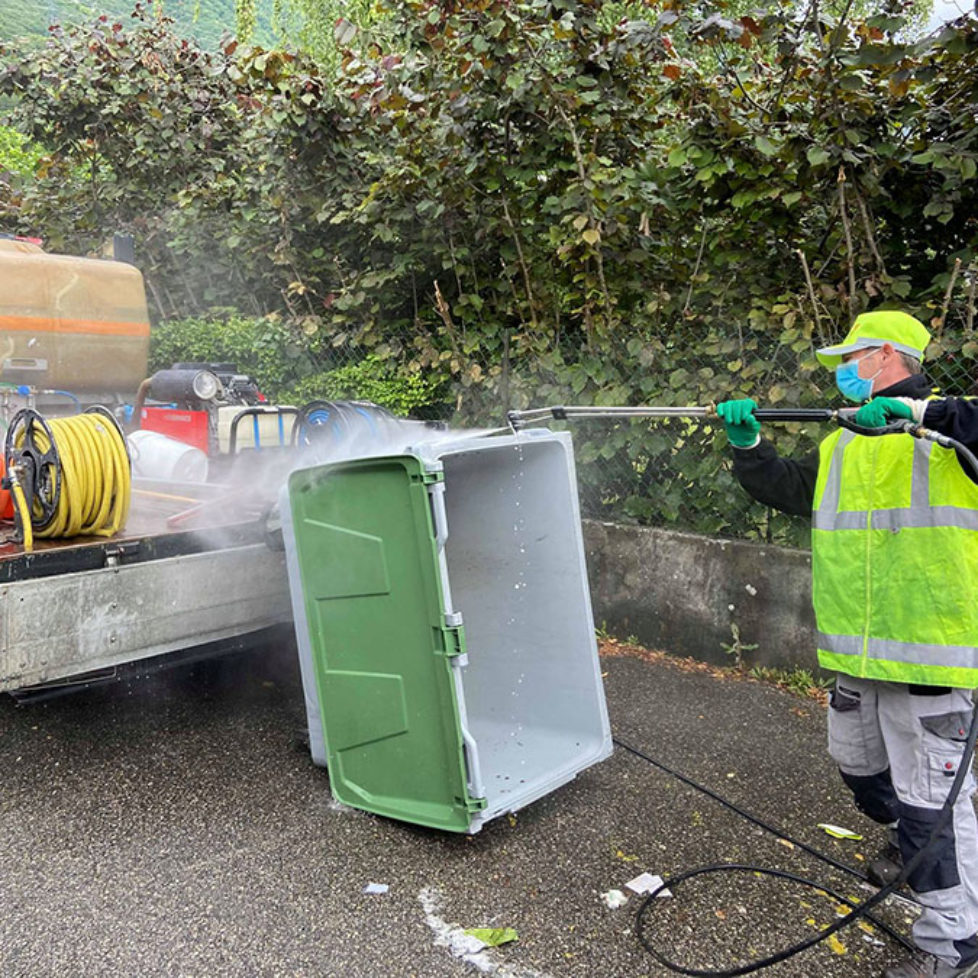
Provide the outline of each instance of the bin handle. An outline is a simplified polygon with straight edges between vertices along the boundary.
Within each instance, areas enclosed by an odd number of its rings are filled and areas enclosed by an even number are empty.
[[[445,620],[446,624],[458,614],[452,610],[451,594],[444,551],[449,534],[447,515],[445,503],[445,483],[436,481],[428,486],[441,572]],[[452,666],[457,692],[457,700],[460,706],[459,721],[468,776],[470,793],[473,798],[486,798],[479,764],[477,743],[467,728],[467,719],[464,706],[465,701],[461,675],[463,663],[459,658],[452,658]]]
[[[469,788],[472,798],[485,798],[486,795],[482,780],[478,756],[477,743],[463,723],[460,725],[463,741],[463,745],[469,777]]]
[[[438,550],[443,550],[447,541],[449,533],[448,528],[447,514],[445,504],[445,485],[442,481],[429,485],[435,532],[435,540]]]

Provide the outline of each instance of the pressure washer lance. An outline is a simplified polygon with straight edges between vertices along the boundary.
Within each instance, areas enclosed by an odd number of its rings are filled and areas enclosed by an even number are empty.
[[[745,864],[717,864],[698,868],[667,878],[649,895],[637,914],[636,930],[640,943],[661,964],[674,972],[699,978],[731,978],[752,973],[793,957],[866,917],[891,936],[897,936],[870,913],[907,881],[933,848],[952,816],[954,806],[972,766],[978,734],[978,711],[974,711],[956,775],[926,844],[905,865],[897,877],[860,904],[831,890],[822,883],[780,870]],[[741,872],[783,879],[829,893],[851,911],[813,936],[765,957],[725,970],[688,968],[666,958],[654,945],[646,930],[651,929],[650,916],[661,905],[656,897],[667,888],[674,894],[680,884],[693,878],[723,872]],[[757,409],[752,413],[760,421],[801,421],[834,422],[861,435],[874,436],[904,433],[956,451],[960,459],[969,465],[978,481],[978,458],[965,446],[956,440],[911,421],[899,420],[882,427],[868,428],[855,424],[853,417],[857,409]],[[507,419],[514,433],[526,424],[547,420],[638,418],[717,418],[715,405],[683,407],[619,407],[565,406],[509,412]]]
[[[905,433],[919,439],[931,441],[945,448],[953,449],[971,464],[978,476],[978,460],[965,446],[951,438],[911,421],[897,420],[882,427],[868,428],[856,424],[853,419],[859,408],[757,408],[751,413],[760,422],[834,422],[856,433],[873,436],[898,433]],[[634,407],[564,406],[509,411],[506,416],[510,429],[516,433],[528,425],[548,420],[601,420],[638,418],[661,419],[719,419],[715,403],[705,406],[638,406]]]
[[[705,406],[638,406],[615,407],[593,406],[560,406],[509,411],[506,420],[515,432],[527,425],[549,420],[650,418],[655,419],[691,419],[702,418],[712,420],[718,419],[715,403]],[[760,421],[801,422],[816,422],[839,421],[850,418],[855,414],[857,408],[828,409],[818,408],[757,408],[752,414]]]

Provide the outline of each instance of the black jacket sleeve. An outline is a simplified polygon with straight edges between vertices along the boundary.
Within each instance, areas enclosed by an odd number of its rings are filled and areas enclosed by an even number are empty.
[[[978,454],[978,401],[969,398],[947,397],[928,402],[923,419],[924,426],[951,437],[960,442],[974,454]],[[974,472],[970,464],[959,452],[958,458],[963,470],[974,482],[978,482],[978,473]]]
[[[960,442],[973,452],[978,452],[978,401],[970,399],[954,397],[945,397],[928,403],[923,420],[924,426],[949,436]]]
[[[766,505],[792,515],[811,515],[819,463],[819,456],[817,450],[798,460],[781,458],[770,442],[762,438],[758,446],[752,449],[733,449],[734,461],[733,471],[743,488],[756,500]]]

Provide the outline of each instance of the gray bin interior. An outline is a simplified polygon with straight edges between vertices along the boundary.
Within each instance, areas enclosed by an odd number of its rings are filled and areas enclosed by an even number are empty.
[[[454,449],[444,446],[439,456],[444,468],[448,533],[446,556],[453,606],[463,617],[469,658],[461,678],[469,730],[477,746],[482,780],[488,804],[481,820],[518,808],[543,795],[612,751],[594,632],[569,436],[540,429],[512,437],[479,440]]]

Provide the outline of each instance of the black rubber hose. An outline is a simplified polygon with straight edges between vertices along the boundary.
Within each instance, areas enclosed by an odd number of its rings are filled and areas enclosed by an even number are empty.
[[[863,915],[887,935],[912,948],[914,947],[894,930],[867,912],[860,912],[869,901],[859,904],[822,883],[781,870],[744,864],[715,864],[692,870],[672,878],[651,892],[640,910],[636,925],[641,943],[645,948],[659,963],[675,972],[699,978],[714,978],[718,976],[736,976],[745,975],[788,959],[820,942]],[[662,954],[648,941],[642,939],[641,932],[643,917],[651,903],[664,888],[675,889],[679,883],[699,876],[722,872],[748,872],[788,880],[817,890],[853,908],[853,912],[844,917],[829,928],[804,941],[764,958],[733,969],[719,971],[715,970],[688,968],[671,961]]]
[[[653,957],[674,972],[704,978],[732,978],[757,971],[797,955],[862,918],[870,919],[869,911],[881,903],[909,878],[938,840],[952,814],[953,808],[965,779],[970,772],[978,731],[978,711],[973,711],[971,723],[959,767],[949,793],[927,842],[906,864],[897,878],[862,903],[854,905],[847,899],[842,901],[853,907],[853,911],[814,936],[768,956],[733,969],[717,970],[690,969],[669,961],[657,951],[649,939],[643,938],[643,922],[654,907],[657,893],[667,887],[673,890],[684,880],[715,872],[740,871],[777,876],[781,872],[758,866],[742,865],[720,865],[703,867],[668,879],[648,896],[640,909],[636,922],[636,929],[640,942]],[[793,877],[797,882],[829,892],[828,888],[819,882],[799,877]]]
[[[671,776],[706,795],[726,807],[739,816],[770,833],[777,838],[789,842],[797,848],[864,883],[870,883],[868,877],[856,869],[805,843],[733,803],[708,787],[681,773],[618,738],[614,738],[615,744]],[[915,946],[911,942],[880,920],[870,915],[868,919],[909,950],[914,950]]]

